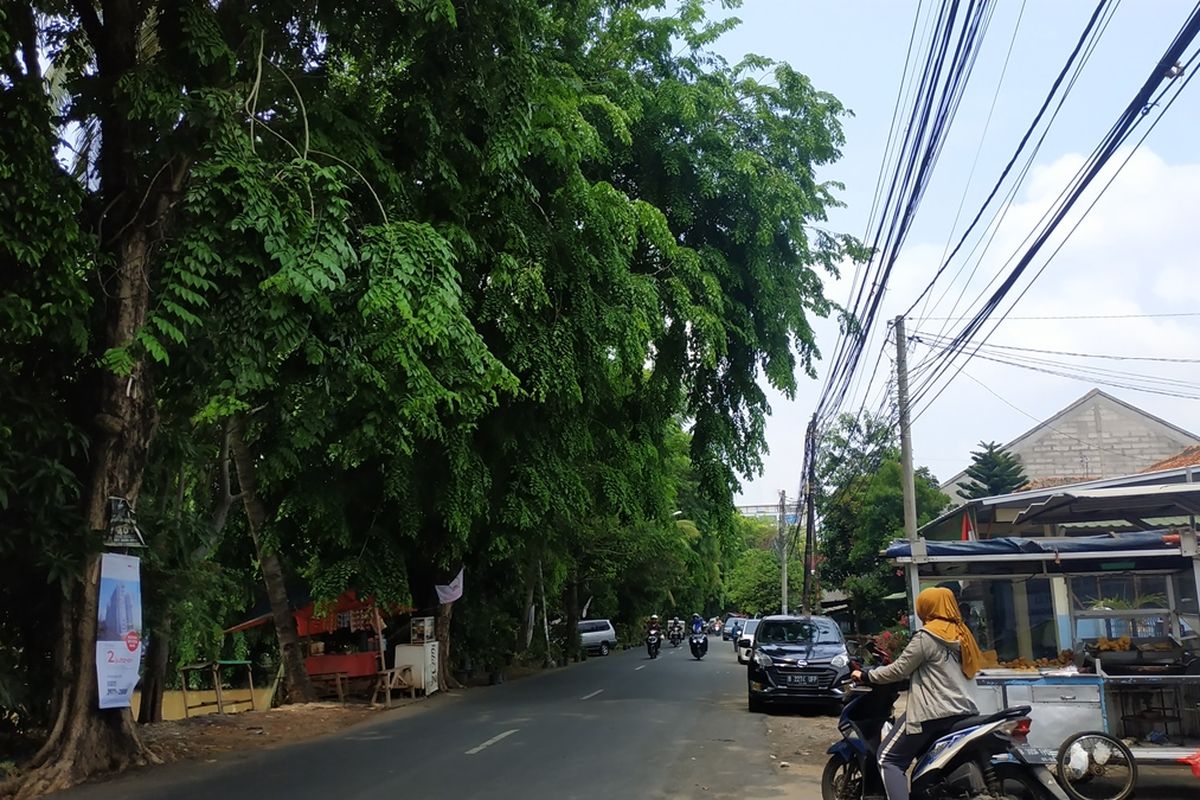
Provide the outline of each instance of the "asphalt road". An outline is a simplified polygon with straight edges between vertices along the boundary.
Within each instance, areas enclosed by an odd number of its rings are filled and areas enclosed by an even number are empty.
[[[710,636],[711,651],[703,661],[692,660],[686,646],[664,649],[658,660],[649,660],[643,651],[628,651],[503,685],[430,698],[329,737],[273,750],[234,755],[212,764],[178,764],[136,772],[102,784],[81,787],[57,796],[74,800],[134,800],[169,797],[173,800],[263,800],[274,797],[355,800],[405,797],[466,799],[512,797],[530,800],[577,798],[813,798],[812,791],[769,758],[766,716],[746,712],[744,668],[737,665],[730,645]]]

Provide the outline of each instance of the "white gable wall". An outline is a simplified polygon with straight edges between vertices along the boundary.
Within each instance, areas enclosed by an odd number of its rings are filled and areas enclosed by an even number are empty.
[[[1020,459],[1027,477],[1032,481],[1057,478],[1097,479],[1134,474],[1200,441],[1196,436],[1098,390],[1093,390],[1053,417],[1006,445],[1006,449]],[[967,479],[964,471],[943,484],[943,491],[956,499],[958,484]]]

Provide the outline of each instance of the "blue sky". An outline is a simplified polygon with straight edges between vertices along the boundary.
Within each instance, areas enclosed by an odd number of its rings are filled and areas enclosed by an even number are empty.
[[[1200,311],[1200,283],[1190,277],[1200,234],[1193,218],[1200,201],[1200,156],[1196,149],[1200,86],[1188,89],[1017,308],[1013,315],[1146,314]],[[888,317],[906,308],[935,269],[965,195],[964,217],[972,216],[1033,116],[1096,4],[1065,0],[1000,0],[945,150],[900,259],[883,309]],[[916,2],[748,0],[735,13],[744,23],[716,46],[732,62],[751,52],[788,62],[849,107],[843,160],[825,169],[823,177],[845,183],[844,207],[831,214],[831,227],[858,235],[864,233],[917,6]],[[967,295],[973,296],[1018,244],[1130,100],[1193,6],[1176,0],[1124,0],[1052,130],[1007,219]],[[945,479],[966,465],[971,448],[981,439],[1007,441],[1081,396],[1092,384],[976,360],[914,425],[915,458]],[[996,344],[1118,354],[1196,357],[1200,317],[1119,321],[1007,321],[990,338]],[[803,379],[795,402],[773,393],[765,475],[747,482],[742,494],[744,502],[771,502],[781,488],[794,495],[799,481],[803,432],[819,390],[819,382]],[[1200,402],[1119,389],[1106,390],[1193,432],[1200,432]],[[1200,382],[1200,364],[1149,365],[1137,363],[1121,369]],[[836,332],[831,324],[819,324],[819,345],[832,353]],[[829,295],[845,302],[848,286],[831,281]],[[1011,41],[1012,55],[1002,85],[999,76]],[[940,312],[948,313],[956,287]],[[910,356],[919,362],[926,351],[918,349]],[[994,97],[995,111],[984,135]]]

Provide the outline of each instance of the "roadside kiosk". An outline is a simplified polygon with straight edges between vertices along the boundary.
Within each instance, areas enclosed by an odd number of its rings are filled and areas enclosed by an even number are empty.
[[[939,526],[1002,534],[963,541],[920,540],[895,542],[885,554],[908,572],[910,587],[946,586],[957,594],[963,614],[983,649],[985,667],[975,679],[976,700],[983,713],[1015,705],[1032,705],[1030,745],[1053,750],[1078,731],[1103,731],[1123,741],[1140,764],[1195,764],[1200,761],[1200,555],[1191,508],[1200,511],[1200,484],[1087,489],[1069,488],[985,498],[933,521],[921,532],[937,534]],[[984,518],[982,523],[956,524],[965,513]],[[1154,523],[1172,523],[1155,530]]]

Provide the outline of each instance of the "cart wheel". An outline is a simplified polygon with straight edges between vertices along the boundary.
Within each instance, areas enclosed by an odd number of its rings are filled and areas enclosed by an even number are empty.
[[[1057,762],[1057,780],[1071,800],[1128,800],[1133,794],[1137,781],[1137,765],[1128,747],[1118,739],[1102,732],[1082,732],[1067,739],[1060,747]]]

